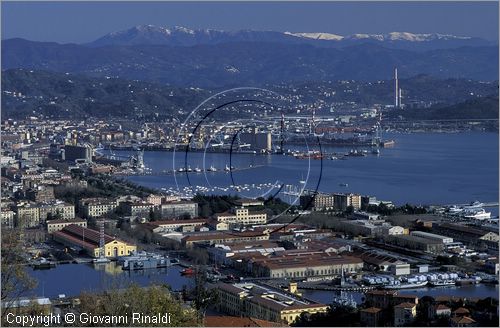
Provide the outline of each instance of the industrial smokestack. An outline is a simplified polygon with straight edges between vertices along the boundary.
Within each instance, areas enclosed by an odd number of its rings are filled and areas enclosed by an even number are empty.
[[[394,92],[395,98],[395,108],[398,108],[400,106],[399,99],[399,90],[398,79],[397,68],[395,68],[394,71],[395,90],[395,94]]]
[[[398,104],[401,109],[402,106],[402,90],[403,89],[399,88],[399,97]]]

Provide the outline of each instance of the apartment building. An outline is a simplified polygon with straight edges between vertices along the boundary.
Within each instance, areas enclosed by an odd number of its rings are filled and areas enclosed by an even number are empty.
[[[253,317],[254,318],[287,324],[291,324],[304,312],[311,314],[326,312],[329,306],[303,299],[293,294],[252,283],[240,283],[234,284],[218,283],[217,290],[219,296],[217,307],[219,311],[235,316]]]
[[[111,199],[103,198],[88,198],[80,200],[79,205],[82,211],[85,218],[97,218],[105,216],[114,211],[117,207],[117,202]]]
[[[249,212],[249,209],[245,207],[240,207],[238,208],[233,208],[230,212],[220,213],[215,215],[217,221],[229,224],[229,226],[237,226],[256,225],[265,224],[267,221],[267,214],[263,212]]]

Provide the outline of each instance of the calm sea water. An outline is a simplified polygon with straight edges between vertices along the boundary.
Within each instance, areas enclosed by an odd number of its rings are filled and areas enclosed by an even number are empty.
[[[38,281],[36,288],[28,293],[29,296],[35,296],[56,297],[60,294],[64,294],[67,296],[77,296],[84,292],[93,292],[111,289],[124,288],[133,283],[143,286],[147,286],[151,284],[168,284],[174,290],[181,290],[183,286],[192,286],[193,280],[180,274],[181,267],[175,266],[167,268],[136,271],[123,271],[120,266],[116,266],[114,262],[109,263],[96,265],[92,264],[64,264],[48,270],[38,270],[28,269],[30,275]]]
[[[352,192],[375,196],[379,199],[392,201],[398,204],[410,203],[417,204],[452,204],[467,203],[477,200],[484,202],[499,201],[499,144],[498,133],[471,133],[452,134],[428,133],[386,135],[385,138],[395,139],[396,143],[393,148],[382,149],[380,156],[350,157],[346,160],[326,160],[322,162],[317,160],[298,160],[288,156],[269,155],[233,154],[231,160],[229,154],[201,153],[187,153],[187,164],[194,169],[213,166],[220,170],[215,173],[191,173],[188,180],[185,174],[165,175],[162,171],[184,166],[185,152],[177,153],[174,161],[173,152],[146,152],[144,156],[146,166],[151,168],[156,175],[140,176],[130,176],[130,180],[149,187],[171,189],[200,186],[214,193],[236,193],[235,189],[220,190],[212,187],[227,188],[231,185],[249,185],[249,190],[241,190],[240,195],[250,197],[274,194],[278,189],[261,184],[289,184],[315,190],[319,180],[319,190],[326,192]],[[131,282],[147,286],[150,282],[167,283],[175,290],[181,289],[183,285],[189,285],[190,280],[180,275],[179,268],[174,267],[163,270],[152,270],[130,273],[109,265],[96,270],[92,265],[61,265],[51,270],[30,272],[39,282],[34,295],[55,296],[59,294],[76,295],[85,290],[101,290],[110,286],[124,286]],[[426,289],[407,292],[420,295],[451,295],[475,297],[498,296],[498,286],[481,285],[477,287]],[[305,295],[318,301],[330,303],[332,292],[305,291]],[[232,181],[231,174],[220,171],[231,161],[233,167],[244,170],[234,172]],[[346,153],[349,149],[323,147],[323,151],[329,153]],[[498,216],[498,208],[488,209]],[[354,293],[354,298],[359,301],[362,295]],[[123,155],[130,155],[134,152],[116,152]],[[317,150],[319,146],[311,145],[311,149]],[[340,187],[345,183],[349,187]],[[301,180],[308,181],[301,185]]]
[[[384,136],[397,141],[393,148],[382,149],[379,156],[369,154],[365,157],[350,157],[346,160],[297,160],[290,156],[268,155],[233,154],[231,160],[234,168],[248,168],[233,173],[234,182],[228,173],[189,173],[189,181],[185,174],[170,175],[130,176],[130,180],[143,185],[156,188],[183,188],[187,186],[201,186],[209,188],[213,186],[226,187],[232,184],[240,185],[265,183],[292,184],[299,187],[301,180],[307,180],[305,187],[314,190],[319,182],[319,190],[326,192],[352,192],[374,196],[382,200],[390,200],[398,204],[410,203],[415,204],[448,204],[467,203],[477,200],[488,202],[499,201],[499,144],[498,133],[450,133],[435,133],[395,134]],[[175,166],[173,152],[146,152],[144,157],[146,165],[156,172],[184,166],[185,152],[176,152]],[[206,168],[212,166],[220,169],[229,164],[230,158],[229,154],[199,153],[187,153],[187,164],[192,168],[203,168],[203,160]],[[278,189],[265,188],[259,189],[240,192],[245,196],[259,196],[265,193],[272,194]],[[349,149],[322,147],[323,152],[332,153],[346,153]],[[318,150],[318,145],[310,145],[311,149]],[[226,192],[237,193],[233,188]],[[132,152],[120,152],[129,156]],[[345,188],[339,184],[349,184]]]
[[[401,290],[397,291],[402,295],[415,295],[419,297],[428,296],[434,297],[443,296],[478,298],[485,298],[490,297],[498,299],[499,291],[499,285],[478,284],[480,285],[470,286],[431,288],[425,288]],[[339,292],[312,290],[301,290],[304,296],[318,302],[329,304],[334,296],[338,297],[342,294]],[[343,292],[342,295],[348,298],[350,297],[359,304],[364,301],[364,294],[357,292]]]

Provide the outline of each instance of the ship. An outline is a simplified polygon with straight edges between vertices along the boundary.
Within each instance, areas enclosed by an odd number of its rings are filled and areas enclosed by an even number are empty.
[[[178,263],[178,261],[174,259],[171,259],[168,257],[152,253],[141,252],[135,255],[127,256],[119,259],[119,263],[121,263],[123,270],[133,271],[134,270],[153,269],[169,267]]]
[[[427,285],[429,283],[426,281],[411,282],[405,283],[400,283],[400,282],[396,280],[393,284],[385,285],[382,287],[385,289],[410,289],[423,287]]]
[[[485,212],[484,208],[476,211],[467,211],[467,214],[464,215],[464,218],[469,219],[483,220],[490,219],[491,217],[491,212]]]
[[[393,140],[385,140],[387,141],[382,141],[380,144],[380,146],[384,148],[393,147],[395,145],[395,141]]]
[[[294,157],[297,159],[314,159],[316,160],[321,159],[325,156],[321,153],[316,151],[309,151],[311,152],[294,154]]]
[[[110,262],[110,259],[104,257],[101,257],[93,259],[93,263],[97,264],[108,263]]]
[[[366,153],[362,151],[355,150],[351,150],[349,153],[345,154],[345,156],[362,157],[366,156]]]
[[[454,280],[437,280],[439,281],[435,281],[429,282],[429,285],[433,287],[453,286],[456,285],[456,281]]]
[[[211,166],[207,169],[207,171],[212,172],[216,172],[217,170],[213,165]]]
[[[55,267],[56,266],[55,262],[50,261],[43,257],[40,257],[40,258],[32,262],[33,269],[37,270],[38,269],[42,270],[43,269],[50,269]]]

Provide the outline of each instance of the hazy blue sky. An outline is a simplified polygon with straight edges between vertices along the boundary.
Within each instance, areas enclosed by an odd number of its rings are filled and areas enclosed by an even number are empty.
[[[138,2],[44,2],[40,3],[28,2],[2,2],[2,39],[20,37],[32,40],[82,43],[91,41],[107,33],[122,30],[140,24],[149,24],[165,26],[179,25],[194,28],[212,28],[229,30],[246,29],[303,32],[329,32],[343,35],[357,33],[385,33],[393,31],[404,31],[418,33],[439,33],[481,37],[491,40],[498,40],[498,2],[361,2],[349,3],[345,2],[287,3],[230,3],[226,2],[212,3]]]

